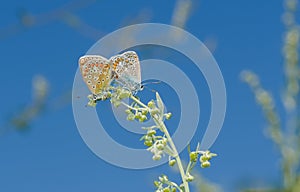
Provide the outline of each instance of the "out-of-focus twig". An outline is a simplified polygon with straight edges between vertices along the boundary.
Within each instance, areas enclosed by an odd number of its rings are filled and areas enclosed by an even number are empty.
[[[173,25],[181,28],[185,28],[187,22],[189,17],[191,14],[193,5],[193,1],[191,0],[177,0],[173,13],[171,23]],[[175,33],[177,34],[170,34],[178,41],[180,41],[182,36],[181,32],[179,31]]]
[[[17,14],[19,21],[19,23],[12,24],[4,28],[0,29],[0,40],[17,34],[23,31],[26,29],[34,27],[34,26],[43,25],[56,20],[64,18],[64,17],[68,12],[72,12],[87,6],[97,1],[98,0],[75,0],[77,1],[72,1],[69,3],[61,7],[51,11],[47,13],[43,13],[38,15],[35,15],[29,12],[25,9],[23,8],[18,11]]]
[[[33,78],[33,83],[32,87],[33,89],[32,102],[17,113],[13,115],[2,129],[1,134],[3,134],[11,129],[23,130],[27,129],[30,125],[30,123],[42,113],[45,107],[46,102],[49,91],[49,84],[45,77],[38,75]]]
[[[98,40],[100,37],[104,35],[104,32],[101,31],[83,21],[81,18],[70,12],[66,12],[62,15],[61,19],[69,26],[76,30],[83,35],[89,38],[94,40]]]
[[[276,144],[280,152],[282,161],[281,160],[283,179],[283,189],[280,191],[291,192],[299,192],[299,181],[300,141],[300,124],[299,87],[300,74],[299,61],[299,27],[296,21],[295,13],[296,13],[298,2],[297,0],[285,0],[285,11],[283,15],[283,19],[286,30],[284,41],[283,51],[285,74],[285,80],[286,84],[284,94],[282,98],[286,111],[286,117],[281,119],[285,119],[285,125],[280,124],[280,117],[276,111],[275,108],[274,100],[270,93],[263,89],[257,76],[253,73],[249,71],[243,71],[242,76],[243,80],[251,87],[258,103],[262,108],[269,125],[268,133],[273,142]]]
[[[178,27],[183,28],[185,28],[186,23],[188,19],[191,14],[192,7],[193,3],[192,0],[177,0],[173,13],[172,18],[171,24]]]
[[[195,177],[194,184],[196,186],[197,192],[222,192],[221,188],[217,185],[213,183],[210,182],[204,178],[201,174],[196,172],[195,170],[193,173],[194,179]]]

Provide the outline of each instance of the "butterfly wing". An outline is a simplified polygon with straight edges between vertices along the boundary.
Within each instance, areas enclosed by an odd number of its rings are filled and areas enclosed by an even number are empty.
[[[96,95],[101,93],[110,85],[111,81],[111,66],[108,60],[105,58],[101,56],[95,55],[86,55],[79,58],[79,65],[82,76],[84,81],[91,92]]]
[[[115,79],[116,81],[121,83],[123,87],[127,88],[134,92],[135,91],[136,91],[140,88],[141,84],[141,75],[140,64],[138,56],[134,51],[127,51],[120,55],[117,55],[110,58],[110,62],[112,63],[113,70],[115,74]]]

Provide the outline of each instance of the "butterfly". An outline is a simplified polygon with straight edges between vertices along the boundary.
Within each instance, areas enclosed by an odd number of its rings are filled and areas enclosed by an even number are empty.
[[[105,100],[107,97],[108,90],[107,90],[110,85],[112,81],[112,74],[111,65],[109,61],[105,58],[101,56],[97,55],[87,55],[80,57],[79,62],[80,71],[83,79],[91,93],[92,93],[92,98],[94,101],[99,100]]]
[[[79,65],[82,77],[87,86],[92,94],[92,100],[96,101],[99,100],[104,100],[108,98],[109,93],[109,88],[112,84],[119,85],[128,90],[134,95],[139,91],[143,89],[141,82],[141,75],[140,64],[139,59],[137,55],[134,51],[127,51],[122,54],[116,55],[108,59],[99,55],[86,55],[79,58]]]
[[[116,83],[121,85],[123,88],[127,89],[132,92],[133,96],[134,95],[139,91],[143,89],[143,85],[141,83],[141,72],[139,59],[137,54],[133,51],[127,51],[122,54],[111,57],[109,60],[111,63],[113,68],[114,78],[114,79]]]

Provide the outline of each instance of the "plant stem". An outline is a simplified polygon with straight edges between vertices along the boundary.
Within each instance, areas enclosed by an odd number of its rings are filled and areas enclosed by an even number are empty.
[[[177,163],[178,167],[182,180],[184,188],[184,192],[190,192],[188,183],[185,178],[185,172],[183,167],[182,162],[179,155],[175,145],[165,125],[163,121],[160,120],[157,116],[157,115],[152,116],[152,117],[155,123],[165,135],[167,139],[174,154],[174,157]],[[147,106],[139,100],[133,96],[131,94],[130,98],[134,101],[141,106],[150,110],[148,106]]]
[[[159,126],[164,133],[167,138],[170,145],[174,154],[174,158],[175,158],[179,169],[184,187],[184,192],[189,192],[189,187],[188,183],[185,178],[185,172],[179,155],[175,145],[164,123],[163,122],[158,120],[157,118],[153,117],[154,122]]]
[[[150,108],[135,97],[132,95],[130,95],[130,98],[138,104],[145,108],[149,109]]]

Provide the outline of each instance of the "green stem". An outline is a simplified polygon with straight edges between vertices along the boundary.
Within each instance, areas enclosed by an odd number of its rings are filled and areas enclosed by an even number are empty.
[[[188,183],[185,178],[185,172],[179,155],[175,145],[165,125],[162,121],[160,121],[155,117],[153,117],[154,122],[162,129],[165,134],[166,138],[167,138],[169,143],[171,147],[173,152],[174,152],[174,157],[176,160],[182,180],[184,187],[184,192],[189,192],[189,187]]]
[[[168,140],[169,143],[171,148],[174,153],[174,157],[177,163],[179,171],[181,175],[182,180],[184,187],[184,192],[190,192],[188,183],[185,178],[185,173],[182,162],[179,155],[176,147],[165,125],[163,121],[161,121],[156,115],[152,116],[152,117],[157,126],[162,130]],[[134,101],[141,106],[150,110],[148,106],[147,106],[139,100],[133,96],[131,94],[130,98]]]
[[[148,109],[150,108],[135,97],[132,95],[130,95],[130,98],[138,104],[143,107]]]

